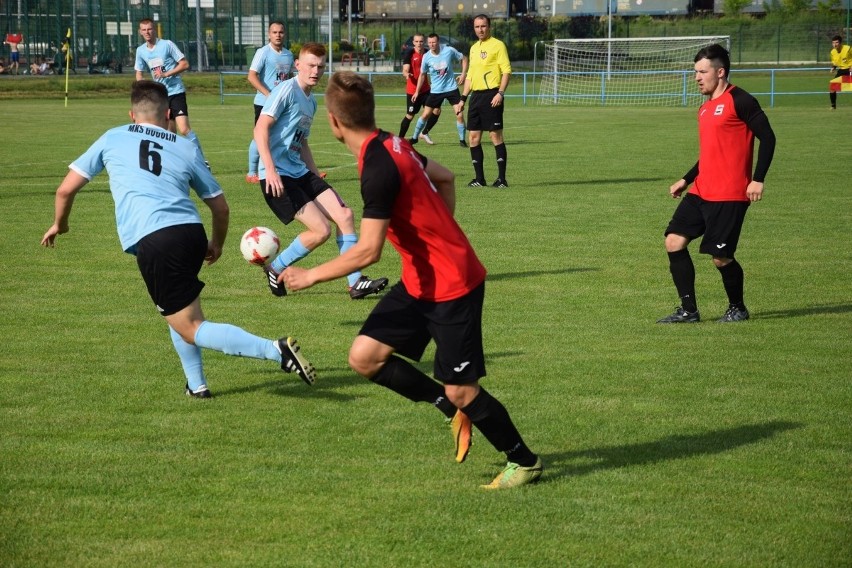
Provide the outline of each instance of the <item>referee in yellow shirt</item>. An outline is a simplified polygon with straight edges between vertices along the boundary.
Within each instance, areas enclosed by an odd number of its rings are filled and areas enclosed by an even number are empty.
[[[835,73],[835,78],[852,74],[850,70],[852,67],[852,47],[842,44],[842,39],[840,35],[835,35],[832,39],[832,49],[830,52],[832,67],[831,71]],[[831,109],[836,110],[836,103],[837,93],[831,90],[830,95]]]
[[[469,145],[475,176],[467,186],[472,187],[487,187],[484,174],[483,161],[484,157],[481,142],[482,130],[489,131],[491,140],[495,148],[498,168],[498,177],[492,185],[497,188],[507,188],[506,175],[507,154],[503,136],[504,93],[508,85],[511,74],[511,67],[505,43],[490,36],[490,17],[481,13],[474,18],[474,30],[479,41],[470,48],[469,69],[463,89],[462,101],[457,107],[456,112],[461,113],[469,94],[470,100],[468,115]]]

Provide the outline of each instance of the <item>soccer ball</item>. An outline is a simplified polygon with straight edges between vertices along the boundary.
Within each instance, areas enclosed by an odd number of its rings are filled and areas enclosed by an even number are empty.
[[[275,232],[268,228],[264,227],[253,227],[244,233],[240,242],[240,249],[242,254],[247,261],[252,264],[262,266],[277,254],[281,242]]]

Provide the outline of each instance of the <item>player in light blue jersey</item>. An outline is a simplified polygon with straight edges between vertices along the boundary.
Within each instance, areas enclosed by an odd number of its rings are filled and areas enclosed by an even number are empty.
[[[187,138],[201,151],[201,146],[197,136],[191,128],[189,121],[188,107],[184,84],[179,74],[191,68],[185,56],[172,41],[165,39],[158,39],[155,24],[151,19],[146,18],[139,22],[139,32],[145,42],[137,48],[134,68],[136,72],[136,81],[142,80],[144,71],[148,69],[153,79],[162,84],[167,88],[170,113],[169,130],[176,132]]]
[[[445,99],[453,106],[457,120],[457,130],[461,147],[466,147],[465,138],[465,126],[463,116],[461,112],[461,97],[458,86],[463,84],[466,79],[468,66],[468,58],[452,46],[441,46],[438,34],[432,33],[427,38],[429,50],[423,57],[421,63],[421,72],[414,93],[411,98],[415,102],[428,74],[430,85],[430,92],[427,96],[423,113],[416,123],[413,137],[409,141],[415,145],[434,110],[440,108]],[[462,61],[462,72],[456,79],[453,69],[454,62]]]
[[[314,368],[304,357],[293,337],[270,340],[253,335],[236,326],[206,321],[202,312],[199,295],[204,285],[197,276],[205,260],[212,265],[221,255],[229,220],[229,207],[220,186],[206,167],[201,154],[194,145],[168,130],[168,97],[166,87],[154,81],[135,81],[131,94],[131,117],[134,123],[108,130],[80,157],[70,165],[70,170],[56,192],[54,222],[41,239],[42,246],[54,247],[57,235],[69,232],[69,219],[75,195],[95,176],[106,168],[114,201],[117,227],[122,248],[134,256],[152,299],[168,324],[171,337],[186,376],[185,394],[199,398],[211,397],[203,369],[201,348],[213,349],[226,354],[277,361],[285,372],[296,372],[307,384],[312,384],[316,375]],[[200,215],[190,195],[190,187],[212,212],[212,237],[208,240]]]
[[[284,47],[285,35],[285,24],[280,21],[272,21],[268,29],[268,37],[269,43],[256,51],[251,63],[248,74],[248,81],[257,91],[254,101],[254,123],[256,124],[266,100],[273,88],[282,82],[290,78],[294,62],[294,55]],[[248,173],[245,178],[248,183],[259,183],[258,169],[259,157],[256,142],[252,139],[248,152]]]
[[[261,159],[259,173],[261,190],[268,206],[286,226],[295,218],[307,229],[299,234],[285,250],[263,268],[269,288],[273,295],[281,297],[288,294],[280,276],[286,268],[307,255],[327,240],[331,235],[330,221],[335,223],[337,244],[341,255],[357,242],[353,213],[340,196],[319,174],[308,143],[312,122],[317,109],[317,103],[312,91],[324,74],[326,50],[321,43],[309,42],[304,44],[295,63],[297,75],[275,87],[268,97],[255,126],[254,136]],[[387,278],[371,279],[357,271],[348,276],[349,292],[351,299],[359,299],[382,290],[388,283]]]

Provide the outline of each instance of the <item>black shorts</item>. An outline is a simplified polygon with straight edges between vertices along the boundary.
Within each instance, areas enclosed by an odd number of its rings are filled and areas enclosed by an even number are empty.
[[[186,224],[163,228],[142,238],[136,245],[136,257],[138,266],[149,293],[159,312],[164,316],[172,315],[190,305],[199,295],[205,284],[197,278],[207,253],[208,241],[203,224]]]
[[[675,211],[664,234],[674,233],[685,236],[691,240],[703,235],[699,250],[700,253],[711,255],[718,258],[734,258],[741,231],[750,202],[744,201],[729,201],[715,202],[707,201],[694,194],[686,193]]]
[[[262,108],[263,110],[263,105],[259,105],[255,104],[254,107],[254,124],[256,125],[258,121],[261,114]]]
[[[422,107],[429,93],[420,93],[415,101],[411,101],[412,94],[406,94],[406,114],[413,116],[419,112]]]
[[[311,171],[298,178],[293,178],[286,176],[280,176],[285,190],[281,197],[276,197],[266,192],[266,179],[260,179],[260,188],[266,202],[269,207],[282,223],[287,225],[294,219],[297,212],[325,191],[333,188],[321,178]],[[345,204],[340,196],[335,192],[337,199],[344,208]]]
[[[395,285],[381,298],[364,323],[359,333],[392,347],[398,353],[413,360],[419,361],[432,338],[436,344],[434,375],[436,379],[446,384],[468,384],[476,381],[486,375],[482,337],[482,310],[484,298],[484,282],[462,298],[444,302],[433,302],[414,299],[400,282]]]
[[[499,131],[503,129],[503,116],[504,104],[494,107],[491,106],[491,102],[498,92],[498,88],[480,91],[474,91],[470,93],[467,125],[468,131]]]
[[[443,93],[430,93],[426,99],[425,106],[432,108],[440,108],[444,100],[448,100],[451,105],[457,104],[462,100],[458,89],[453,89],[455,90]]]
[[[171,120],[175,120],[179,116],[188,116],[188,107],[186,97],[186,92],[170,96],[168,99]]]

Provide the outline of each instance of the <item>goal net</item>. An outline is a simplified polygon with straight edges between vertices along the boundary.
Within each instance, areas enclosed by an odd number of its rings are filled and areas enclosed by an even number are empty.
[[[730,36],[698,36],[692,37],[586,39],[560,39],[544,43],[544,59],[539,92],[540,104],[610,105],[631,106],[639,105],[658,106],[687,106],[703,100],[694,84],[693,71],[695,53],[704,47],[717,42],[730,50]]]

